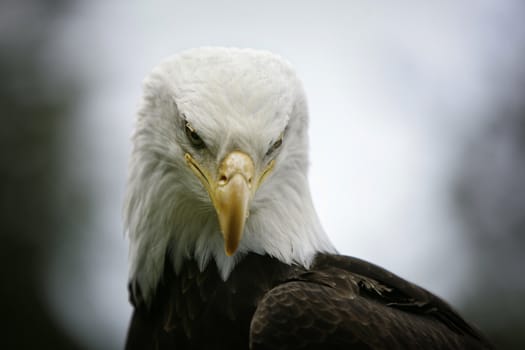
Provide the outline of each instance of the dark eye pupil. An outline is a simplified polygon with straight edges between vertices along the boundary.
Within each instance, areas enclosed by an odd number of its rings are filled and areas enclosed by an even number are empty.
[[[203,141],[197,133],[187,124],[186,124],[185,128],[186,134],[192,145],[198,148],[200,148],[204,147],[204,143]]]
[[[200,142],[201,140],[197,133],[195,132],[190,132],[190,136],[192,140],[192,141],[196,142]]]
[[[282,138],[281,138],[275,142],[269,149],[267,153],[267,155],[269,155],[271,154],[277,149],[281,146],[282,142]]]

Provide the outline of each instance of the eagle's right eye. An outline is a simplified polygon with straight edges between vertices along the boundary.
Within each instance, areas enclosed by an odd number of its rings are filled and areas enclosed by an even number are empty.
[[[185,129],[186,135],[188,139],[194,147],[198,149],[206,147],[205,146],[204,142],[201,138],[191,126],[188,122],[185,125]]]
[[[283,139],[283,135],[281,135],[278,140],[271,145],[266,154],[266,156],[270,156],[272,154],[282,145]]]

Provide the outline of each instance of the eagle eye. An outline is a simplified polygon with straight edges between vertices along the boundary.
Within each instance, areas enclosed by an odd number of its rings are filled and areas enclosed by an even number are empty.
[[[283,140],[283,136],[281,134],[281,137],[275,142],[271,145],[266,154],[268,156],[275,152],[282,144]]]
[[[191,126],[188,122],[185,125],[185,129],[186,135],[188,139],[194,147],[198,149],[206,147],[205,146],[204,142],[201,138]]]

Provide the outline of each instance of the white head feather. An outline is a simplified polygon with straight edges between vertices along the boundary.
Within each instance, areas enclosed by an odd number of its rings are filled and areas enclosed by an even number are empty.
[[[308,268],[316,252],[336,252],[320,225],[312,203],[307,177],[308,157],[308,142],[307,131],[308,117],[305,97],[301,84],[288,63],[271,53],[247,49],[201,48],[186,51],[170,58],[155,68],[144,81],[144,93],[138,116],[134,137],[125,209],[125,225],[130,238],[131,278],[138,284],[145,300],[151,296],[163,272],[166,254],[171,254],[175,270],[179,271],[186,259],[195,259],[202,270],[213,259],[225,281],[238,261],[248,252],[270,255],[288,264],[298,264]],[[184,155],[188,149],[197,160],[209,169],[216,169],[226,154],[239,149],[251,156],[257,172],[261,172],[272,157],[276,160],[273,172],[263,183],[252,200],[242,239],[235,255],[230,257],[225,254],[223,240],[214,208],[204,187],[185,162]],[[190,123],[207,145],[205,150],[194,150],[184,131],[185,120]],[[282,145],[271,157],[266,155],[270,147],[286,129]]]

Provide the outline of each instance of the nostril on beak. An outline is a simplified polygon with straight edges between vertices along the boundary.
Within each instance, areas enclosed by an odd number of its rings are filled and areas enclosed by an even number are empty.
[[[220,176],[219,179],[219,184],[223,185],[227,183],[228,179],[228,177],[224,174]]]

